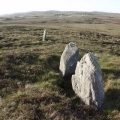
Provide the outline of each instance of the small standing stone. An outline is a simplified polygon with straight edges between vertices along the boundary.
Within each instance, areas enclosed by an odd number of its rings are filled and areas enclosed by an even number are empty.
[[[62,76],[62,77],[67,76],[74,73],[75,71],[76,66],[77,62],[79,59],[79,50],[76,43],[74,42],[70,42],[65,48],[65,49],[62,54],[61,56],[59,69]]]
[[[87,53],[89,54],[84,55],[82,59],[77,64],[75,72],[75,75],[72,76],[72,85],[73,89],[75,92],[81,99],[85,104],[99,108],[102,104],[104,99],[104,91],[102,82],[101,69],[99,64],[96,58],[92,53]]]
[[[47,32],[48,31],[44,30],[43,39],[43,41],[46,41],[46,36]]]

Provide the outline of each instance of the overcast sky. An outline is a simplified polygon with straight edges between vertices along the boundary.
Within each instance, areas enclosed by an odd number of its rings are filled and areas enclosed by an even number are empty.
[[[107,12],[120,13],[120,0],[0,0],[0,15],[4,14],[15,13],[21,12],[38,11],[42,11],[53,10],[70,11],[96,11]]]

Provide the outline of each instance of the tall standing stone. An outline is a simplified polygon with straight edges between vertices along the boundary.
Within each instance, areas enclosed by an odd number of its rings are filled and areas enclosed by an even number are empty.
[[[77,64],[75,72],[75,75],[72,76],[72,85],[73,89],[75,92],[81,99],[85,104],[99,108],[102,105],[104,97],[104,91],[102,83],[102,79],[100,66],[96,58],[92,53],[87,53],[89,54],[84,55],[82,59]]]
[[[46,36],[47,32],[48,31],[44,30],[43,39],[43,41],[46,41]]]
[[[79,59],[79,50],[76,43],[74,42],[70,42],[65,48],[65,49],[62,54],[60,61],[60,65],[59,68],[60,72],[63,77],[74,73],[75,71],[76,66],[77,62]]]

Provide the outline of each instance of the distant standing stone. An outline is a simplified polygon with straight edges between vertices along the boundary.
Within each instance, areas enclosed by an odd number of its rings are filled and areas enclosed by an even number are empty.
[[[43,41],[46,41],[46,36],[47,32],[48,31],[44,30],[43,39]]]
[[[85,104],[99,108],[102,105],[104,97],[104,91],[102,83],[101,69],[99,64],[96,58],[92,53],[87,53],[89,54],[84,55],[82,59],[77,64],[75,72],[75,75],[72,76],[72,85],[73,89],[75,92],[81,99]]]
[[[65,48],[65,49],[62,54],[61,56],[59,69],[62,76],[62,77],[67,76],[71,74],[75,73],[75,70],[77,62],[79,59],[79,50],[76,43],[74,42],[70,42]]]

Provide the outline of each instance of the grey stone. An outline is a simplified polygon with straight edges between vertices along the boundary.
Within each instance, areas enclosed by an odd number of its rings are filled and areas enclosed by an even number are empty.
[[[97,108],[101,107],[102,104],[104,99],[104,91],[102,83],[101,69],[96,57],[91,53],[87,53],[87,54],[83,56],[83,57],[80,61],[79,63],[78,61],[76,68],[75,73],[72,77],[72,85],[73,89],[75,92],[81,99],[85,104],[96,107]]]
[[[79,59],[79,50],[76,43],[74,42],[70,42],[65,48],[65,49],[62,54],[61,56],[59,69],[61,74],[63,77],[66,76],[70,75],[71,74],[75,73],[75,70],[77,62]]]
[[[44,30],[43,39],[43,41],[46,41],[46,36],[47,32],[48,31]]]

